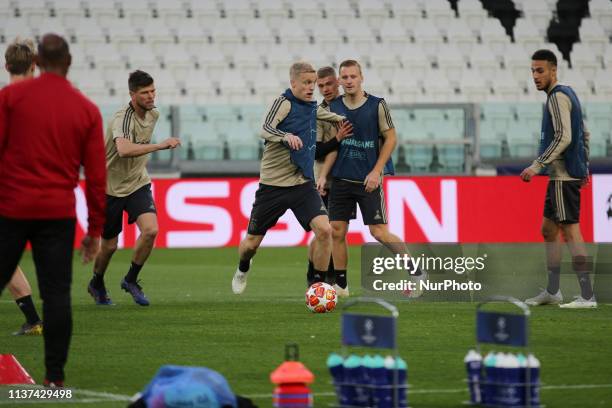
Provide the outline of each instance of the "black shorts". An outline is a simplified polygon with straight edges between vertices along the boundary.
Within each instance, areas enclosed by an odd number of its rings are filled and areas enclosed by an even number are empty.
[[[579,180],[563,181],[550,180],[548,184],[544,208],[544,217],[549,219],[557,223],[566,224],[572,224],[579,223],[580,213],[580,189],[583,182]]]
[[[311,231],[310,224],[311,220],[320,215],[327,215],[327,211],[319,194],[312,182],[308,182],[300,185],[288,187],[279,187],[260,184],[255,196],[255,201],[252,209],[248,227],[248,233],[252,235],[265,235],[267,230],[275,226],[279,218],[289,209],[293,212],[295,216],[305,231]]]
[[[107,195],[106,218],[102,238],[109,239],[116,237],[121,233],[123,222],[123,211],[127,212],[128,216],[128,224],[134,223],[141,214],[148,213],[156,213],[156,210],[151,190],[151,184],[147,184],[129,195],[124,197],[118,197]]]
[[[366,192],[364,184],[359,182],[352,182],[340,179],[333,179],[329,201],[329,207],[330,221],[344,221],[348,222],[356,217],[356,205],[358,203],[363,219],[365,225],[387,224],[387,218],[386,207],[383,188],[380,186],[372,192]]]

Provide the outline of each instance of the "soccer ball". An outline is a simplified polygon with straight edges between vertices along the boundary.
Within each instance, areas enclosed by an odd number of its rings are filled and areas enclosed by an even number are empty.
[[[336,290],[329,284],[321,282],[317,282],[309,287],[306,293],[306,305],[308,309],[314,313],[324,313],[331,312],[335,309],[337,302],[337,297]]]

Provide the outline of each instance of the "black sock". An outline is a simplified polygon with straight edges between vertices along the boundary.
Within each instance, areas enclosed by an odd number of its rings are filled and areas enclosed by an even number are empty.
[[[125,277],[126,282],[133,283],[135,283],[137,279],[139,273],[143,266],[144,265],[139,265],[133,262],[131,262],[131,266],[126,276]]]
[[[547,290],[549,294],[555,295],[559,291],[560,281],[560,267],[559,266],[555,267],[549,267],[548,272],[548,281]]]
[[[308,261],[307,278],[312,278],[314,271],[314,265],[312,261],[310,260]]]
[[[578,279],[579,284],[581,289],[581,295],[583,299],[590,300],[593,296],[593,291],[589,273],[589,271],[593,268],[586,256],[576,256],[573,260],[573,267]]]
[[[313,267],[313,283],[322,282],[324,282],[326,273],[325,271],[320,271]]]
[[[340,288],[346,289],[347,285],[347,270],[340,270],[336,269],[335,271],[336,283]]]
[[[241,260],[240,259],[238,268],[241,272],[245,273],[249,271],[250,265],[250,260]]]
[[[105,286],[104,281],[104,275],[94,273],[93,276],[92,281],[92,285],[94,288],[99,289],[103,288]]]
[[[328,267],[327,273],[327,277],[329,281],[329,283],[333,285],[335,282],[336,275],[335,272],[333,264],[333,260],[330,256],[330,261]]]
[[[26,318],[26,319],[29,324],[33,324],[39,322],[40,318],[36,311],[35,307],[32,300],[31,295],[28,295],[15,300],[18,306]]]

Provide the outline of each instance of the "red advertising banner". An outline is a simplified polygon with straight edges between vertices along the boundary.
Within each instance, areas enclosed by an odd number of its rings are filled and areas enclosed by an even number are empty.
[[[493,177],[387,177],[384,182],[390,229],[407,242],[458,242],[463,243],[492,242],[542,242],[540,232],[547,181],[547,177],[536,177],[531,183],[524,183],[516,176]],[[203,178],[199,179],[158,179],[153,181],[153,189],[159,220],[159,233],[156,247],[209,247],[236,246],[245,233],[258,182],[256,178]],[[269,231],[264,241],[264,246],[295,246],[307,244],[311,236],[303,230],[290,210],[279,221],[276,227]],[[593,242],[593,202],[592,189],[589,185],[582,189],[581,218],[582,231],[586,242]],[[358,213],[357,219],[351,222],[349,229],[349,244],[358,244],[374,241]],[[83,190],[80,186],[76,191],[78,224],[77,239],[78,243],[87,225],[87,209]],[[132,247],[137,237],[137,228],[124,222],[124,230],[119,239],[119,247]]]

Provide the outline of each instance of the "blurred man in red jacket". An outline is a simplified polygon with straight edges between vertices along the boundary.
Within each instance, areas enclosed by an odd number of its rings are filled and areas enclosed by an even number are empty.
[[[31,244],[43,306],[45,357],[46,375],[44,384],[48,386],[63,386],[65,365],[67,358],[72,328],[70,290],[72,274],[72,261],[76,219],[74,190],[78,183],[80,165],[84,167],[86,182],[86,195],[89,214],[87,233],[81,243],[83,263],[93,260],[100,249],[100,237],[104,221],[106,171],[101,114],[97,107],[70,84],[66,77],[71,61],[68,45],[64,39],[54,34],[46,34],[39,43],[37,62],[42,73],[38,78],[9,85],[0,91],[0,254],[0,290],[9,282],[27,244]]]

